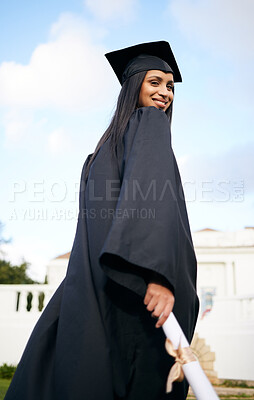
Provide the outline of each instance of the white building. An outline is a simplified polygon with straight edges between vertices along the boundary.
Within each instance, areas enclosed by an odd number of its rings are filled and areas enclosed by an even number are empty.
[[[199,318],[195,335],[192,346],[205,370],[212,380],[223,379],[249,380],[254,381],[254,247],[254,228],[247,228],[234,232],[224,232],[207,229],[193,233],[193,239],[198,262],[198,292],[201,304]],[[65,275],[70,253],[66,253],[50,261],[47,267],[48,285],[0,285],[0,366],[3,362],[17,364],[33,327],[40,315],[39,308],[45,307],[49,299]],[[30,311],[27,311],[27,299],[28,293],[32,293],[33,297]]]
[[[205,339],[205,343],[216,353],[213,368],[219,379],[254,380],[254,254],[254,228],[244,228],[246,229],[234,232],[223,232],[206,229],[193,234],[193,239],[198,262],[198,292],[201,303],[201,309],[196,331],[199,337]],[[198,351],[202,353],[202,347]]]

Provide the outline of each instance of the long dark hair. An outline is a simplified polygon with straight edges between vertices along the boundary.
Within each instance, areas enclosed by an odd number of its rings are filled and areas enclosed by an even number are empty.
[[[116,154],[116,149],[118,144],[122,142],[126,127],[131,116],[134,111],[138,106],[138,100],[141,86],[146,75],[147,71],[143,71],[133,75],[129,78],[123,83],[122,88],[118,97],[116,109],[111,121],[108,127],[102,136],[97,145],[94,152],[91,157],[87,165],[86,170],[86,179],[88,176],[90,167],[92,163],[99,151],[102,145],[109,139],[110,141],[110,148],[113,158]],[[168,117],[171,125],[173,105],[172,102],[167,110],[166,114]]]

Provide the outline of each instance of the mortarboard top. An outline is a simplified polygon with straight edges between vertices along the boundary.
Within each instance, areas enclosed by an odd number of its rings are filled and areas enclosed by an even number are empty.
[[[170,46],[168,42],[164,41],[158,41],[154,42],[143,43],[122,49],[110,52],[105,55],[116,75],[118,79],[121,84],[130,76],[137,72],[154,69],[161,69],[167,72],[173,72],[175,82],[182,82],[182,78],[173,53]],[[146,65],[144,67],[144,56],[143,59],[143,63],[140,68],[133,72],[133,67],[132,69],[132,73],[127,73],[127,77],[126,74],[127,66],[131,64],[130,62],[135,58],[142,55],[155,56],[153,57],[148,57]],[[156,61],[157,57],[164,61],[169,68],[156,68],[153,59]],[[149,60],[152,60],[151,65]]]

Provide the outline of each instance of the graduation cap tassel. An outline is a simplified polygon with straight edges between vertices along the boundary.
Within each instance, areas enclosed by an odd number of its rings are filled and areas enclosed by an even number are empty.
[[[163,325],[163,329],[166,336],[166,349],[170,355],[174,357],[176,361],[170,371],[167,383],[167,392],[172,391],[172,383],[184,377],[180,375],[182,371],[190,385],[197,399],[198,400],[219,400],[217,395],[195,356],[193,355],[188,342],[180,326],[173,313],[171,311],[171,314]]]

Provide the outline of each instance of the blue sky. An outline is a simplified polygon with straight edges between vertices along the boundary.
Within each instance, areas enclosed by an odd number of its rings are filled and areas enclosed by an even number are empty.
[[[103,54],[109,51],[146,41],[165,40],[170,42],[183,77],[183,84],[176,84],[172,133],[174,149],[182,176],[192,231],[208,227],[221,230],[237,230],[254,225],[254,141],[253,137],[254,81],[254,29],[253,22],[254,4],[252,0],[165,0],[159,2],[140,0],[108,0],[46,0],[42,2],[10,0],[1,0],[0,6],[0,172],[2,185],[0,219],[5,225],[5,237],[12,237],[12,243],[6,250],[13,263],[23,258],[31,263],[31,276],[41,280],[45,272],[45,266],[50,259],[71,249],[76,227],[78,185],[83,162],[92,151],[109,122],[120,87]]]

